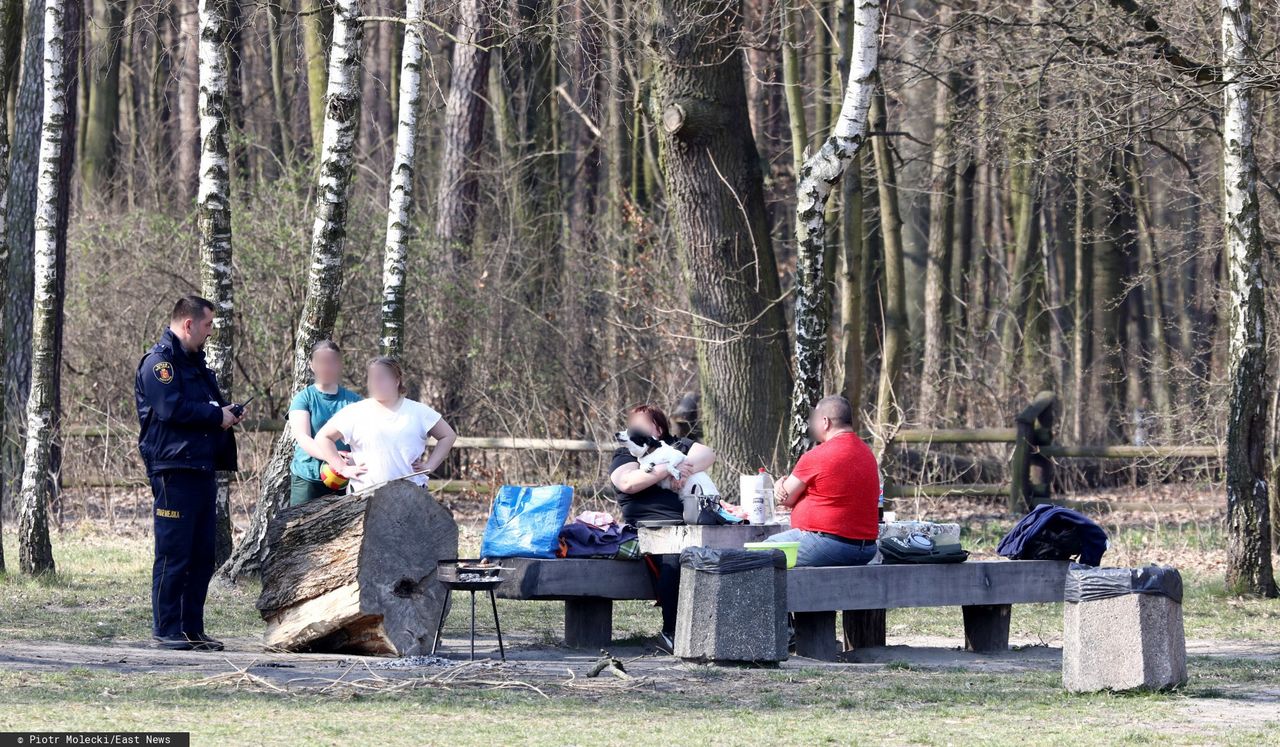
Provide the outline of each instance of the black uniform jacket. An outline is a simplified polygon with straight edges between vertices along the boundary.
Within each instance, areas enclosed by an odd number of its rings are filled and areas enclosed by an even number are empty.
[[[213,371],[206,366],[204,352],[187,353],[171,330],[166,329],[160,341],[141,360],[136,374],[135,393],[140,426],[139,447],[149,475],[165,470],[186,469],[206,471],[237,469],[236,443],[232,431],[222,429],[222,407],[228,404],[219,390]]]

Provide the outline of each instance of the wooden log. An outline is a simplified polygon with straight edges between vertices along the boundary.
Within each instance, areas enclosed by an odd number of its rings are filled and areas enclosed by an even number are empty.
[[[429,653],[448,591],[436,581],[437,562],[457,557],[457,526],[450,512],[433,499],[427,490],[407,481],[396,481],[368,493],[320,499],[282,512],[268,531],[268,551],[263,567],[263,588],[256,605],[267,624],[265,642],[268,647],[294,651],[344,651],[380,655],[419,655]]]

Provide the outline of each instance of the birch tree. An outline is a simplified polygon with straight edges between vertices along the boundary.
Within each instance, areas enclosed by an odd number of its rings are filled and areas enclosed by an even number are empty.
[[[57,313],[57,296],[60,287],[58,253],[59,196],[64,130],[67,125],[67,81],[64,58],[67,35],[64,26],[64,0],[46,0],[44,12],[43,113],[40,144],[34,229],[35,284],[33,309],[32,376],[27,406],[27,431],[19,510],[19,563],[21,571],[31,574],[53,572],[55,568],[49,536],[47,510],[51,492],[52,445],[55,437],[58,327],[61,321]]]
[[[795,323],[795,375],[791,406],[791,453],[796,458],[808,447],[807,422],[810,410],[823,393],[823,370],[825,365],[829,318],[829,290],[825,268],[827,223],[826,206],[830,195],[866,140],[868,114],[874,93],[879,50],[881,11],[879,0],[858,0],[854,16],[853,46],[843,103],[836,123],[818,151],[805,159],[797,177],[796,231],[797,251]]]
[[[31,377],[34,219],[36,207],[36,187],[42,126],[43,90],[44,0],[25,0],[21,71],[14,110],[7,220],[8,279],[3,314],[4,336],[3,340],[5,405],[4,431],[0,440],[0,483],[15,505],[23,470],[24,439],[22,433]]]
[[[382,355],[400,357],[403,348],[404,322],[404,292],[408,243],[412,230],[411,218],[415,167],[415,152],[417,140],[422,59],[425,42],[423,35],[423,0],[407,0],[405,32],[399,77],[398,120],[394,158],[390,176],[386,241],[382,276],[383,292],[381,311],[381,334],[379,348]]]
[[[214,371],[223,396],[230,397],[232,390],[234,329],[232,267],[232,242],[230,200],[227,95],[230,22],[229,3],[236,0],[199,0],[199,100],[200,152],[197,199],[198,226],[200,239],[202,294],[214,303],[213,332],[205,347],[209,367]],[[230,474],[223,471],[217,477],[215,562],[221,563],[231,554],[232,537],[229,510]]]
[[[1224,111],[1222,120],[1223,142],[1224,227],[1229,299],[1228,380],[1230,384],[1226,464],[1228,541],[1226,583],[1228,591],[1271,597],[1278,595],[1271,562],[1268,492],[1265,469],[1267,406],[1267,323],[1265,309],[1265,280],[1261,270],[1264,261],[1257,189],[1258,171],[1253,147],[1251,78],[1255,73],[1250,0],[1221,0]]]
[[[356,134],[361,112],[361,5],[359,0],[336,0],[328,71],[322,144],[320,152],[310,266],[306,295],[295,339],[292,385],[294,394],[312,381],[308,364],[311,347],[319,340],[331,337],[339,306],[350,182],[354,164]],[[287,485],[294,441],[287,428],[277,440],[262,479],[262,490],[250,524],[239,545],[218,573],[223,579],[233,582],[241,576],[258,572],[267,551],[265,530],[288,499]]]

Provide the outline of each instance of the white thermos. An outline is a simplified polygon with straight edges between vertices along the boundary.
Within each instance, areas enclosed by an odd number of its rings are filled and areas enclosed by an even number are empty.
[[[774,483],[772,477],[762,467],[756,475],[740,475],[740,493],[741,507],[746,513],[750,524],[757,525],[770,524],[774,522]]]

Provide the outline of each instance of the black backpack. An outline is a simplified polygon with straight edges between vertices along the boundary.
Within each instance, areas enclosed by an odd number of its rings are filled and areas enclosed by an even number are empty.
[[[914,534],[907,538],[885,538],[878,542],[883,564],[932,564],[964,562],[968,557],[968,552],[963,550],[958,543],[943,545],[938,545],[930,538],[922,534]]]

